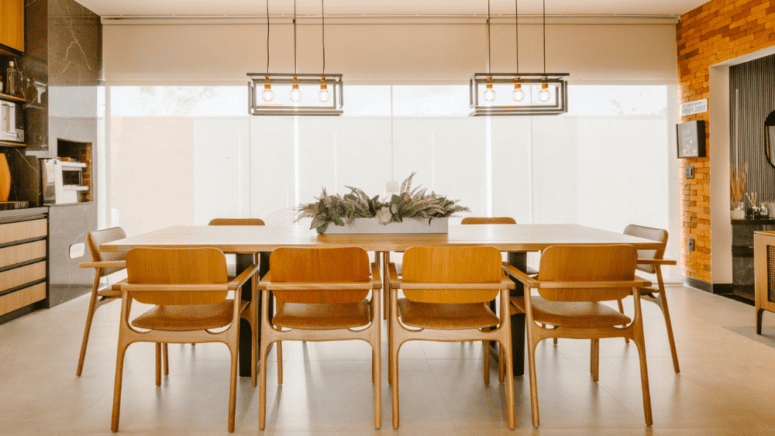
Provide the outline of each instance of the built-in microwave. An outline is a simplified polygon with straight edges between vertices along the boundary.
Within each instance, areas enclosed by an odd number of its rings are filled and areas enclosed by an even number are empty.
[[[7,141],[24,143],[24,124],[23,107],[22,103],[13,102],[13,101],[0,100],[0,141]]]
[[[54,159],[41,159],[41,182],[43,193],[43,204],[60,204],[75,203],[84,201],[84,194],[91,188],[84,184],[83,170],[89,165],[83,162],[63,161],[56,158]]]

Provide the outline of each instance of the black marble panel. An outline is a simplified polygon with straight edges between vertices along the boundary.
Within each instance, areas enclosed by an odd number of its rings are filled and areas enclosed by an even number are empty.
[[[48,54],[48,0],[25,0],[25,56],[33,57],[42,62],[47,64]]]
[[[14,149],[6,149],[5,153],[7,158],[11,175],[11,189],[9,197],[9,201],[28,201],[30,207],[42,206],[41,191],[41,182],[39,160],[33,156],[26,156],[23,150],[16,148]]]
[[[72,205],[54,206],[49,207],[49,278],[50,288],[49,307],[56,306],[86,293],[91,289],[94,271],[89,269],[79,269],[79,264],[90,260],[89,250],[86,244],[86,236],[88,232],[97,229],[96,203],[81,203]],[[74,259],[70,259],[70,245],[84,243],[84,256]]]
[[[100,17],[73,0],[48,0],[48,47],[49,83],[53,86],[96,86],[100,78],[102,61],[101,56],[101,26]]]

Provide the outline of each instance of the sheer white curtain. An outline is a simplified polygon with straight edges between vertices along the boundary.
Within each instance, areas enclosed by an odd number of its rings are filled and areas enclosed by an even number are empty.
[[[569,87],[569,114],[550,117],[468,117],[467,86],[347,86],[344,117],[248,117],[245,90],[240,87],[111,87],[110,182],[112,205],[130,235],[174,225],[205,224],[214,217],[261,217],[271,224],[291,224],[298,204],[310,202],[325,188],[329,193],[346,193],[348,185],[358,187],[373,195],[384,194],[386,181],[400,181],[416,171],[414,183],[457,200],[478,216],[511,216],[521,223],[576,223],[618,232],[631,223],[668,229],[668,123],[666,86],[595,86],[573,85]],[[678,258],[677,235],[671,235],[668,257]]]

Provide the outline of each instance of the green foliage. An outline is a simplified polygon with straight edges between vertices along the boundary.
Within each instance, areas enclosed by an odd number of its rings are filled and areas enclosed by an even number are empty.
[[[427,219],[429,224],[433,218],[447,218],[458,212],[469,211],[469,209],[456,204],[458,200],[450,200],[445,197],[438,196],[433,192],[426,194],[427,190],[419,186],[412,190],[411,185],[414,172],[401,184],[400,193],[382,201],[378,196],[370,197],[360,189],[347,186],[351,191],[343,196],[338,195],[328,195],[324,188],[321,197],[316,198],[316,202],[302,205],[297,210],[297,220],[308,217],[312,218],[311,229],[316,229],[319,234],[323,234],[330,223],[340,226],[344,226],[346,222],[351,223],[357,218],[365,218],[378,217],[381,224],[385,225],[391,222],[401,222],[405,219]]]

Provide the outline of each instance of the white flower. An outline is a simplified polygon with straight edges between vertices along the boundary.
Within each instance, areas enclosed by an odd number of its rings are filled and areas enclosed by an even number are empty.
[[[377,217],[379,223],[383,225],[387,225],[390,221],[392,217],[392,213],[388,207],[382,207],[376,214],[376,219]]]

